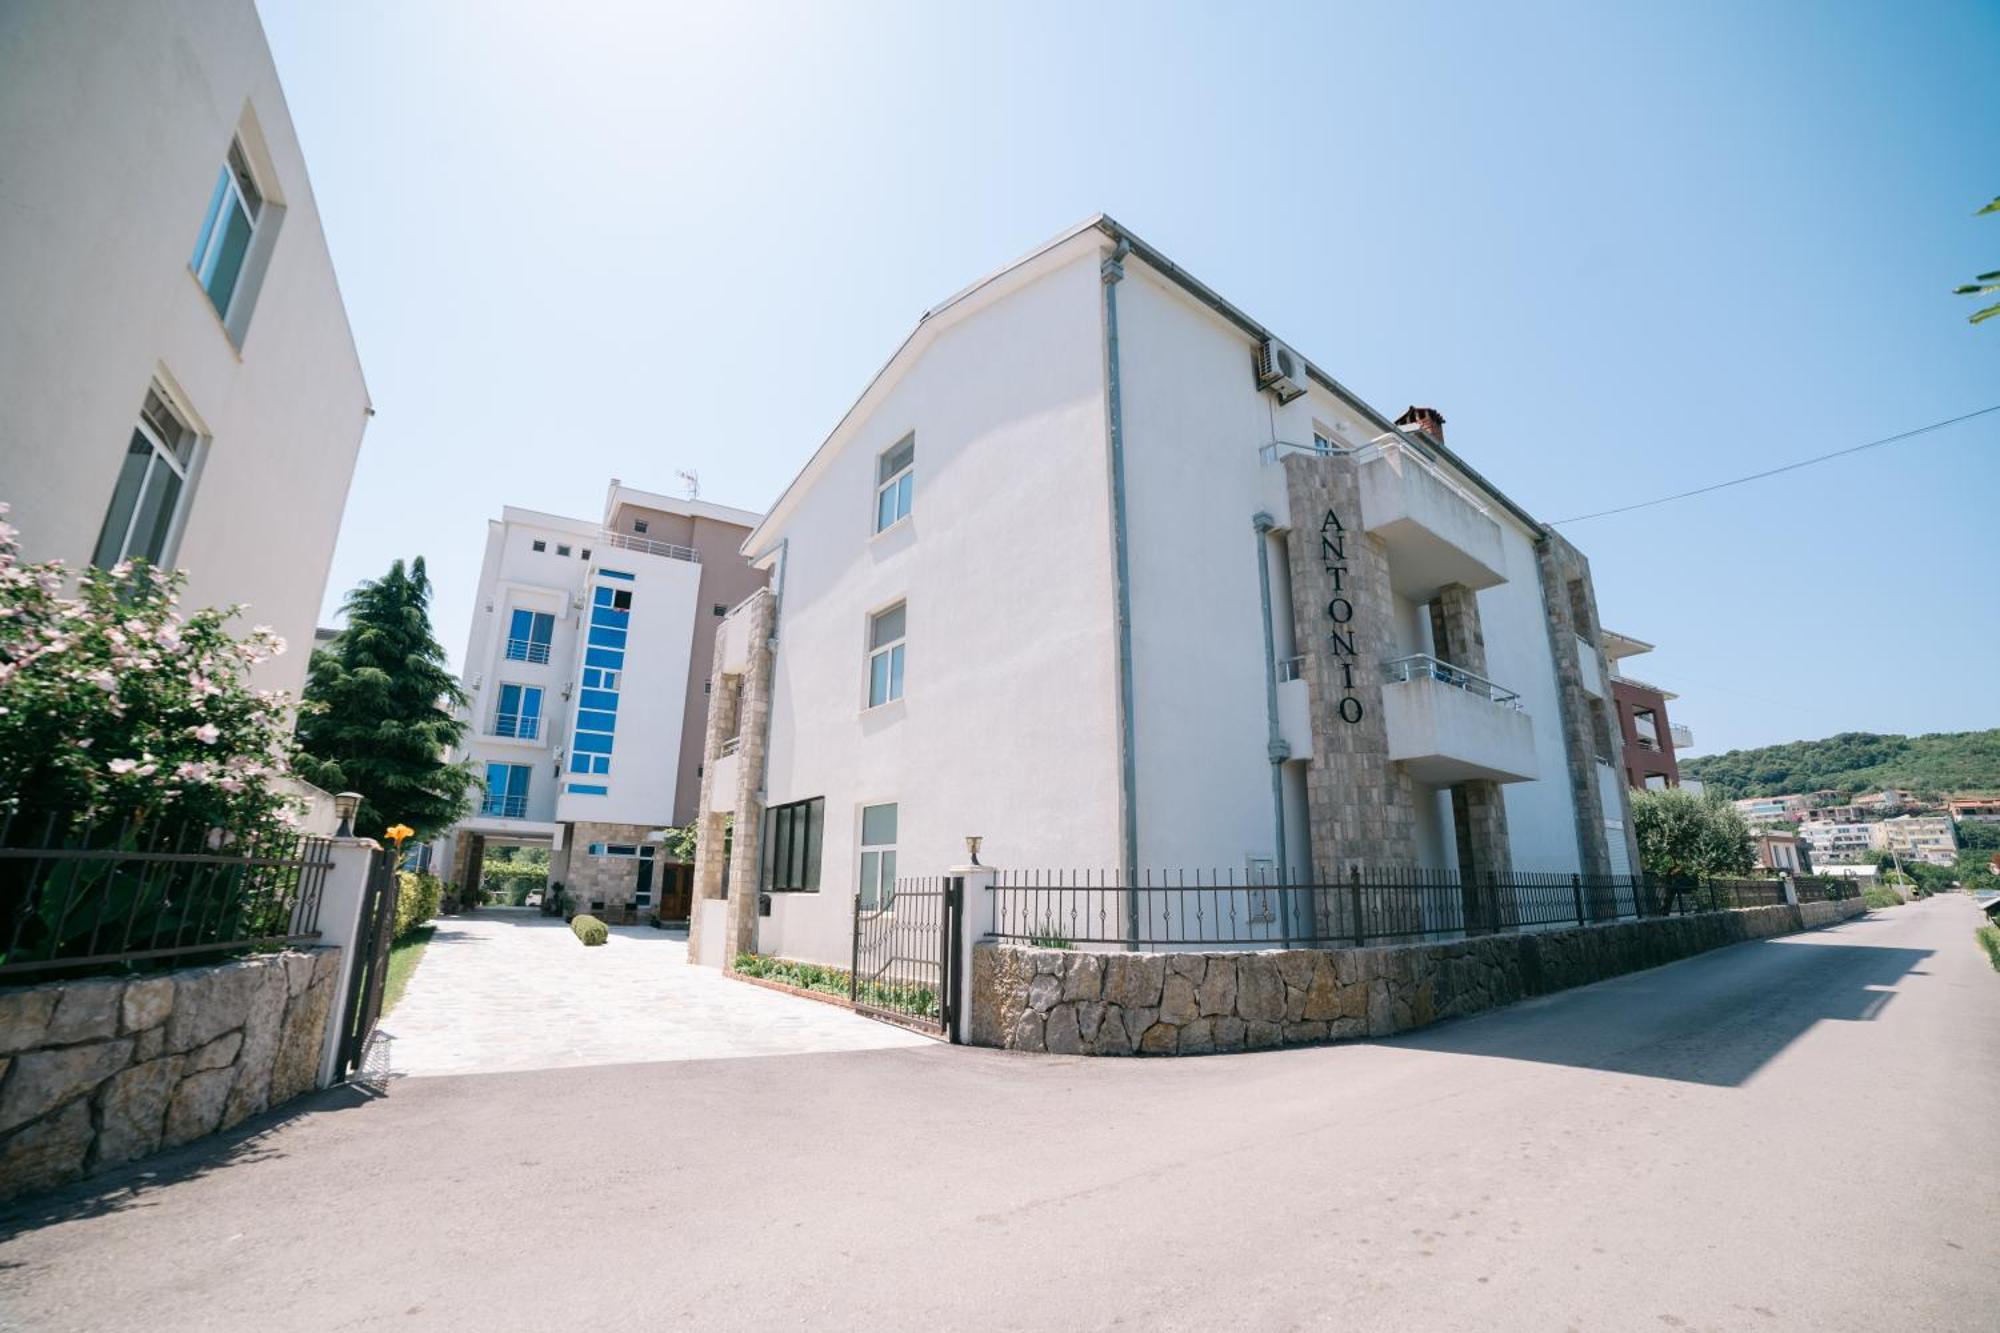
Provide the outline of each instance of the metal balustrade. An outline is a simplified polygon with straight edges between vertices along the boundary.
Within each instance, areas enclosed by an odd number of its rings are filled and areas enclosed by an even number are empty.
[[[701,563],[700,553],[695,548],[653,540],[649,538],[605,530],[601,530],[597,541],[606,546],[695,563]]]
[[[539,715],[514,713],[495,713],[491,730],[492,736],[527,740],[538,739],[540,720]]]
[[[545,663],[549,660],[549,644],[525,639],[511,638],[506,641],[505,655],[508,660]]]
[[[1384,663],[1385,680],[1390,683],[1405,683],[1427,678],[1460,689],[1504,707],[1519,710],[1521,706],[1519,693],[1501,687],[1481,676],[1427,654],[1414,654]]]

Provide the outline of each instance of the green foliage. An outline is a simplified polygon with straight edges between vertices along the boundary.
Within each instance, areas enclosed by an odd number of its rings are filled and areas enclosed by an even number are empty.
[[[572,931],[585,946],[597,946],[605,944],[609,937],[608,926],[601,920],[588,914],[578,914],[569,923]]]
[[[1749,875],[1755,865],[1754,845],[1749,828],[1735,808],[1716,794],[1698,795],[1681,787],[1633,792],[1631,799],[1634,825],[1644,871],[1673,879],[1715,876]]]
[[[387,1016],[400,1000],[437,927],[427,925],[418,927],[405,936],[399,937],[392,945],[386,970],[381,1015]]]
[[[1029,944],[1034,947],[1053,949],[1068,949],[1072,947],[1072,941],[1055,926],[1045,921],[1029,936]]]
[[[440,910],[443,893],[443,882],[428,872],[400,871],[398,875],[399,886],[395,925],[395,937],[400,940],[434,918]]]
[[[1977,275],[1973,283],[1960,286],[1954,289],[1954,294],[1984,296],[2000,293],[2000,269]],[[2000,314],[2000,302],[1996,302],[1968,316],[1968,323],[1976,324]],[[1975,216],[2000,212],[2000,198],[1996,198],[1978,211]]]
[[[739,952],[731,970],[740,975],[774,981],[797,988],[847,998],[853,991],[851,974],[844,969],[781,958]],[[918,1016],[933,1017],[938,1013],[938,998],[931,988],[918,985],[900,985],[869,982],[860,987],[858,998],[865,1003]]]
[[[1848,796],[1892,786],[1930,794],[2000,788],[2000,728],[1983,731],[1906,736],[1854,732],[1815,741],[1802,741],[1681,760],[1682,776],[1701,780],[1709,789],[1729,798],[1804,793],[1827,789]]]
[[[669,827],[662,842],[660,855],[668,860],[691,864],[695,861],[699,821],[695,820],[683,827]]]
[[[1977,928],[1976,937],[1980,945],[1985,949],[1994,968],[2000,972],[2000,926],[1986,924]]]
[[[200,610],[184,616],[176,608],[185,575],[133,563],[81,572],[75,598],[61,596],[69,576],[60,561],[21,565],[13,528],[0,520],[0,815],[13,814],[29,830],[51,815],[106,825],[162,819],[196,828],[211,827],[230,842],[278,834],[290,803],[279,783],[291,754],[289,701],[282,693],[252,689],[247,680],[250,668],[284,651],[283,640],[261,625],[239,641],[228,630],[237,608]]]
[[[2000,824],[1969,821],[1958,823],[1956,830],[1959,843],[1962,851],[1979,851],[1989,854],[1994,851],[2000,851]]]
[[[1902,896],[1887,886],[1872,884],[1864,887],[1863,896],[1865,904],[1871,910],[1884,909],[1902,905],[1904,901]]]
[[[407,566],[398,558],[383,579],[365,581],[349,593],[344,605],[348,625],[331,643],[313,654],[300,722],[301,772],[328,791],[351,790],[363,794],[356,830],[371,834],[396,821],[412,825],[420,841],[436,835],[466,813],[477,779],[466,768],[447,762],[446,755],[463,737],[465,725],[453,711],[466,703],[465,695],[447,669],[445,652],[433,636],[428,610],[431,588],[422,557]]]
[[[499,847],[488,852],[482,863],[482,887],[491,899],[513,906],[524,905],[529,894],[546,887],[551,853],[547,847]]]

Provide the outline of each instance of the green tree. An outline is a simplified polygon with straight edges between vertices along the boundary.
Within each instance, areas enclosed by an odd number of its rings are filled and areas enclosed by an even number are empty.
[[[1643,869],[1649,873],[1672,878],[1749,874],[1756,864],[1752,834],[1739,812],[1719,796],[1671,788],[1633,792],[1631,801],[1634,824]]]
[[[329,791],[352,790],[364,796],[356,831],[373,836],[393,821],[409,824],[420,840],[436,835],[466,813],[477,780],[465,767],[448,762],[448,753],[463,737],[465,725],[455,714],[467,698],[447,669],[445,653],[434,637],[428,612],[431,590],[422,556],[407,566],[398,558],[383,578],[361,582],[343,602],[348,625],[332,642],[313,653],[299,728],[301,774]]]
[[[2000,291],[2000,270],[1979,274],[1973,282],[1956,288],[1954,294],[1986,296]],[[2000,314],[2000,301],[1969,316],[1969,322],[1975,324]],[[1996,198],[1978,211],[1976,216],[2000,212],[2000,198]]]

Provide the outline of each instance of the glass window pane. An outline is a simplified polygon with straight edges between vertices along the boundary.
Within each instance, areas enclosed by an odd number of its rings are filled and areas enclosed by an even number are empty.
[[[895,508],[895,488],[886,488],[878,494],[877,532],[887,529],[896,519]]]
[[[824,799],[816,799],[806,804],[805,811],[807,816],[805,865],[801,884],[802,888],[815,891],[819,888],[821,856],[821,838],[823,830],[824,810]]]
[[[143,433],[135,430],[116,482],[113,495],[98,542],[93,563],[107,569],[123,557],[126,534],[155,451]]]
[[[861,854],[860,863],[859,892],[863,908],[874,906],[879,880],[879,852],[868,851]]]
[[[879,463],[878,482],[884,482],[912,465],[915,445],[913,437],[902,442],[882,455]]]
[[[908,515],[911,508],[911,500],[914,477],[913,473],[904,477],[897,483],[897,516],[900,518]]]
[[[888,701],[889,693],[888,653],[878,653],[870,659],[869,704],[872,708]]]
[[[233,173],[254,218],[261,211],[262,195],[248,167],[239,142],[232,141],[227,158],[228,169]]]
[[[862,830],[861,841],[864,846],[882,846],[895,844],[897,840],[897,826],[898,806],[892,803],[864,807],[862,813]]]
[[[217,312],[226,316],[241,270],[252,233],[252,222],[234,198],[226,202],[222,224],[224,231],[206,287]]]
[[[156,565],[163,564],[169,534],[173,523],[182,485],[181,479],[169,466],[157,465],[151,469],[141,496],[135,522],[126,554],[128,558],[143,558]]]
[[[228,171],[226,167],[219,171],[215,186],[208,204],[190,263],[199,274],[209,249],[212,236],[227,190]]]
[[[892,849],[881,853],[880,882],[880,897],[885,906],[893,900],[895,883],[897,853]]]
[[[899,644],[887,655],[890,662],[890,677],[887,697],[892,700],[903,698],[904,668],[904,646]]]
[[[905,637],[906,605],[900,604],[875,616],[871,625],[871,647],[879,648]]]

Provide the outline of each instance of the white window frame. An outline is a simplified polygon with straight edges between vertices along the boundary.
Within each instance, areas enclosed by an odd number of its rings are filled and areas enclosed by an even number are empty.
[[[222,252],[228,229],[222,204],[226,200],[242,210],[251,225],[227,303],[216,311],[226,327],[242,293],[270,195],[258,180],[240,136],[233,136],[220,172],[217,191],[212,192],[210,211],[190,266],[213,306],[214,302],[208,287]],[[254,204],[243,189],[241,177],[247,177],[256,193]]]
[[[134,530],[145,507],[144,501],[164,465],[180,483],[157,557],[145,556],[160,567],[171,567],[192,496],[202,437],[164,386],[152,380],[135,422],[135,433],[144,438],[153,449],[110,560],[104,560],[106,532],[100,531],[95,563],[106,569],[131,558]],[[186,444],[184,459],[167,444],[148,416],[147,407],[152,400],[183,431]],[[120,475],[130,450],[120,457]],[[112,516],[108,506],[105,523],[108,527]],[[113,504],[118,499],[114,483]]]
[[[866,668],[864,681],[866,708],[871,709],[887,706],[903,699],[906,680],[907,600],[899,600],[869,614],[866,621],[865,640],[867,647]],[[904,616],[903,633],[891,641],[879,645],[875,643],[876,624],[889,614],[900,609]],[[875,689],[876,661],[884,660],[884,696],[877,700]]]
[[[900,817],[898,802],[889,801],[857,806],[857,839],[858,852],[857,883],[861,910],[886,910],[893,905]],[[867,842],[868,812],[883,809],[891,810],[890,819],[894,825],[889,842]]]
[[[909,519],[913,505],[915,434],[911,433],[898,440],[894,445],[877,455],[878,482],[875,492],[873,523],[875,534],[887,532]],[[910,449],[910,461],[886,479],[880,474],[889,457],[906,446]],[[885,516],[885,500],[895,512]]]

